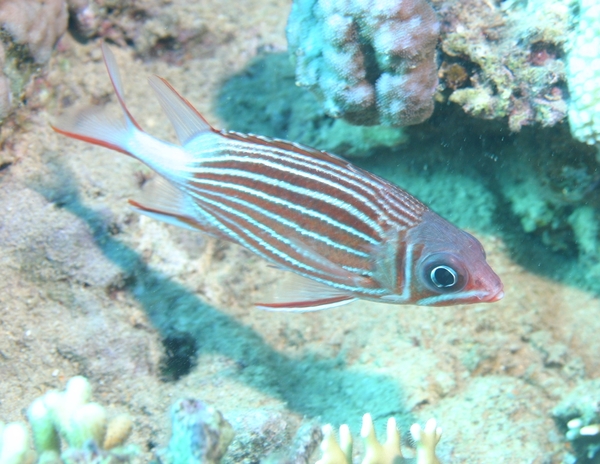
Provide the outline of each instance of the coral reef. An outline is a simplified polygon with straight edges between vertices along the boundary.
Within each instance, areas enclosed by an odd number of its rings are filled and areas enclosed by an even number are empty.
[[[287,28],[289,48],[296,61],[296,78],[299,85],[308,87],[323,101],[326,113],[333,117],[341,117],[354,124],[365,125],[382,124],[396,126],[416,124],[428,118],[433,110],[433,98],[437,83],[435,52],[439,31],[439,24],[432,8],[425,0],[332,2],[325,0],[296,0],[293,4]]]
[[[570,94],[570,102],[568,115],[571,132],[576,139],[592,145],[597,144],[600,150],[600,3],[595,0],[579,0],[579,19],[570,48],[567,61],[567,75]]]
[[[457,2],[434,0],[443,26],[441,36],[442,63],[440,69],[441,97],[458,104],[470,115],[486,119],[507,118],[510,131],[519,131],[522,126],[537,123],[546,126],[551,126],[563,120],[567,113],[564,54],[570,23],[570,0],[530,0],[526,2],[499,2],[479,0],[468,0]]]
[[[572,19],[572,0],[532,0],[525,2],[502,2],[479,0],[452,1],[432,0],[435,14],[425,2],[402,1],[392,6],[384,2],[348,2],[340,4],[323,0],[297,0],[293,5],[287,29],[289,46],[295,60],[298,84],[309,88],[323,101],[325,112],[334,117],[341,117],[355,124],[409,125],[423,121],[431,114],[437,79],[433,74],[438,67],[435,58],[438,29],[437,14],[440,25],[440,64],[438,74],[440,82],[436,99],[441,102],[449,101],[460,105],[468,115],[485,119],[507,118],[510,131],[519,131],[522,126],[537,123],[549,127],[565,119],[568,112],[565,58]],[[575,107],[589,106],[589,96],[577,101]],[[588,55],[596,53],[597,46],[581,47]],[[587,17],[596,18],[591,10]],[[577,85],[571,77],[570,85]]]
[[[385,443],[380,443],[377,439],[370,414],[364,414],[361,435],[365,444],[365,455],[362,461],[363,464],[400,464],[413,461],[403,457],[400,444],[400,434],[397,429],[395,419],[389,418],[387,425],[387,438]],[[352,438],[347,425],[342,425],[339,430],[340,438],[340,443],[336,442],[332,426],[328,425],[324,427],[324,437],[321,447],[324,456],[315,464],[352,464]],[[434,419],[430,419],[423,430],[418,424],[413,424],[410,430],[413,439],[416,445],[416,464],[440,464],[435,452],[435,448],[441,437],[441,430]]]

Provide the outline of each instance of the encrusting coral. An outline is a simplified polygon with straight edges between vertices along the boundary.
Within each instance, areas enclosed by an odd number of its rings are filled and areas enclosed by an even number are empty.
[[[403,457],[400,442],[400,435],[393,417],[389,419],[387,425],[387,438],[384,444],[378,442],[370,414],[364,414],[361,435],[365,444],[365,455],[361,464],[399,464],[406,463],[411,461]],[[323,428],[324,437],[321,447],[324,456],[315,464],[352,464],[352,438],[347,425],[342,425],[339,430],[340,440],[339,445],[336,441],[332,426],[328,425]],[[434,419],[430,419],[423,430],[418,424],[413,424],[410,430],[413,439],[416,445],[416,464],[440,464],[435,452],[435,448],[441,437],[441,430]]]
[[[438,83],[435,50],[439,33],[439,25],[435,12],[425,0],[351,0],[344,2],[325,0],[294,0],[287,28],[289,49],[295,58],[297,84],[310,88],[324,103],[325,110],[331,117],[341,117],[354,124],[363,125],[384,124],[394,126],[404,126],[422,122],[432,114],[434,103],[433,98]]]

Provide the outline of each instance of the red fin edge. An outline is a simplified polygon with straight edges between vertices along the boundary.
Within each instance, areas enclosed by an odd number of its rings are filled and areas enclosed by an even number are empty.
[[[357,299],[355,297],[343,295],[344,296],[339,296],[314,300],[300,301],[294,301],[278,303],[257,303],[254,305],[258,308],[273,311],[295,311],[299,312],[310,311],[314,311],[331,308],[349,303]]]
[[[109,143],[99,139],[94,138],[71,132],[63,130],[52,125],[49,126],[56,132],[67,137],[82,141],[107,148],[124,154],[135,158],[135,156],[129,152],[126,151],[114,144]]]

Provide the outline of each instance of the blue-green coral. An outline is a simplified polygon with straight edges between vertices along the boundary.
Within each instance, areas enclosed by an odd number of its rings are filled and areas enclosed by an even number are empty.
[[[287,27],[288,47],[295,57],[297,83],[312,89],[323,102],[325,110],[330,116],[343,118],[354,124],[367,125],[379,124],[403,126],[422,122],[433,113],[433,97],[438,83],[435,50],[439,33],[439,24],[435,12],[425,0],[375,0],[371,1],[357,0],[338,2],[327,0],[295,0]]]

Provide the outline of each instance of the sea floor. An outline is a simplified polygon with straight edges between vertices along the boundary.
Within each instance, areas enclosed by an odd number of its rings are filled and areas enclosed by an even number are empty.
[[[137,197],[152,174],[139,163],[120,154],[58,136],[49,125],[67,106],[114,100],[97,41],[81,43],[66,35],[50,64],[36,109],[23,111],[13,133],[4,136],[4,150],[11,152],[12,160],[0,173],[0,420],[19,421],[30,402],[51,388],[63,388],[70,376],[85,374],[93,385],[95,398],[114,412],[129,412],[135,420],[130,442],[141,446],[143,463],[167,443],[170,431],[168,408],[177,398],[196,397],[217,407],[237,430],[237,438],[223,462],[252,463],[275,451],[285,454],[301,422],[348,424],[358,437],[362,415],[370,411],[380,432],[389,416],[396,417],[405,436],[411,423],[436,418],[444,433],[437,450],[442,463],[567,463],[569,448],[553,417],[553,409],[576,387],[598,376],[600,371],[599,302],[595,295],[520,267],[500,233],[466,226],[483,242],[490,263],[504,281],[506,297],[498,303],[440,308],[394,306],[363,302],[320,312],[298,314],[260,311],[252,305],[280,279],[280,274],[243,249],[144,217],[129,210],[127,199]],[[242,11],[222,10],[216,0],[198,6],[211,36],[205,54],[174,65],[161,60],[137,60],[130,49],[113,46],[122,74],[128,106],[142,126],[154,135],[172,140],[175,136],[145,81],[152,73],[166,78],[217,127],[223,127],[214,105],[222,81],[242,70],[260,49],[284,51],[288,1],[235,3]]]

